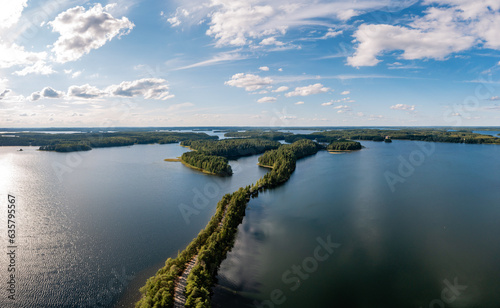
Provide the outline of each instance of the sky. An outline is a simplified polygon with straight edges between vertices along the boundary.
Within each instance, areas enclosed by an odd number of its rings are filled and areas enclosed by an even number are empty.
[[[336,1],[316,0],[115,0],[95,2],[68,0],[11,0],[0,3],[0,127],[105,127],[128,126],[477,126],[500,126],[500,0],[403,0],[399,1],[381,0]]]

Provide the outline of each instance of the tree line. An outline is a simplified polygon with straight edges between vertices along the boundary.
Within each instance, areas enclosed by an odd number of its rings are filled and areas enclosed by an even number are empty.
[[[231,159],[236,159],[240,157],[253,155],[263,153],[268,150],[279,148],[280,142],[257,138],[252,138],[250,139],[235,139],[211,140],[185,140],[181,142],[181,146],[187,146],[193,149],[204,153],[208,155],[222,156]]]
[[[232,171],[231,167],[228,163],[228,159],[222,156],[208,155],[203,152],[195,151],[182,153],[181,160],[187,164],[204,170],[217,175],[226,176],[232,175]]]
[[[330,151],[345,151],[360,150],[362,147],[360,143],[355,141],[347,140],[338,140],[331,143],[327,146],[327,150]]]

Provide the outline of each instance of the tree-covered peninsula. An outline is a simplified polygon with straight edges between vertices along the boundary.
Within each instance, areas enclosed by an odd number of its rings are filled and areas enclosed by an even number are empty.
[[[173,307],[176,300],[179,306],[194,308],[211,308],[211,302],[212,288],[216,281],[216,276],[220,265],[234,245],[238,225],[242,222],[247,204],[251,196],[256,196],[258,191],[274,187],[287,181],[295,169],[297,159],[317,153],[322,146],[310,140],[301,140],[289,145],[281,145],[278,149],[270,150],[259,158],[259,163],[271,165],[273,169],[262,178],[255,185],[242,188],[231,194],[226,194],[217,205],[216,212],[207,225],[189,245],[174,259],[170,258],[166,261],[165,266],[158,271],[155,276],[148,279],[145,286],[140,289],[142,296],[141,300],[135,304],[137,308],[148,308]],[[181,285],[179,277],[184,274],[188,275],[185,285]],[[182,293],[182,299],[176,298],[178,292]]]

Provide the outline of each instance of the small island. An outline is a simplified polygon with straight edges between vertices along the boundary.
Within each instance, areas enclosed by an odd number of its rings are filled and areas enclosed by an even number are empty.
[[[362,149],[361,143],[355,141],[349,140],[342,140],[342,139],[330,143],[327,147],[328,152],[340,152],[353,151]]]

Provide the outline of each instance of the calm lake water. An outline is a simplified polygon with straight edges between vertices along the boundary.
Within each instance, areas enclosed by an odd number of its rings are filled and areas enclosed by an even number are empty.
[[[24,152],[17,152],[18,147],[0,147],[0,197],[3,205],[1,210],[6,212],[7,193],[15,195],[18,203],[17,232],[17,298],[14,302],[7,300],[6,284],[0,288],[0,307],[112,307],[124,291],[126,286],[140,272],[153,266],[159,267],[169,257],[174,256],[188,244],[208,222],[223,194],[232,192],[255,181],[267,172],[256,166],[257,156],[244,158],[231,162],[235,175],[225,178],[210,176],[188,168],[179,163],[165,162],[163,158],[175,158],[188,150],[175,144],[165,145],[136,145],[129,147],[97,149],[88,152],[68,153],[41,152],[33,148],[23,147]],[[6,229],[0,228],[0,268],[6,269],[8,263]],[[2,212],[0,222],[3,227],[7,224],[6,214]],[[181,210],[193,214],[184,219]],[[0,275],[6,283],[4,270]]]
[[[498,238],[500,231],[500,146],[451,144],[398,141],[389,144],[362,141],[365,149],[353,153],[333,154],[322,152],[298,162],[296,171],[284,186],[261,194],[250,202],[234,248],[222,264],[214,299],[218,307],[422,307],[500,307],[500,242]],[[336,244],[329,254],[319,243],[318,238]],[[394,182],[392,175],[401,177],[405,182]],[[392,187],[386,180],[387,173]]]
[[[494,307],[500,303],[500,242],[497,238],[500,231],[500,146],[451,144],[394,141],[390,144],[363,141],[364,150],[343,154],[320,153],[299,161],[295,172],[285,185],[261,194],[250,202],[234,248],[222,264],[214,299],[216,307]],[[4,212],[8,193],[16,195],[18,207],[16,223],[18,249],[16,263],[18,272],[15,304],[7,299],[6,286],[0,288],[0,307],[113,307],[129,285],[135,281],[141,286],[146,280],[137,276],[148,269],[153,272],[168,258],[184,248],[207,223],[222,195],[252,183],[268,171],[256,166],[257,155],[231,162],[235,174],[228,178],[210,176],[162,159],[177,157],[187,150],[175,144],[96,149],[82,153],[52,153],[24,147],[24,152],[17,152],[17,147],[0,147],[0,196]],[[7,269],[6,230],[0,229],[0,268]],[[0,225],[6,226],[6,214],[0,214]],[[194,213],[186,220],[180,211]],[[320,242],[332,242],[326,250]]]

